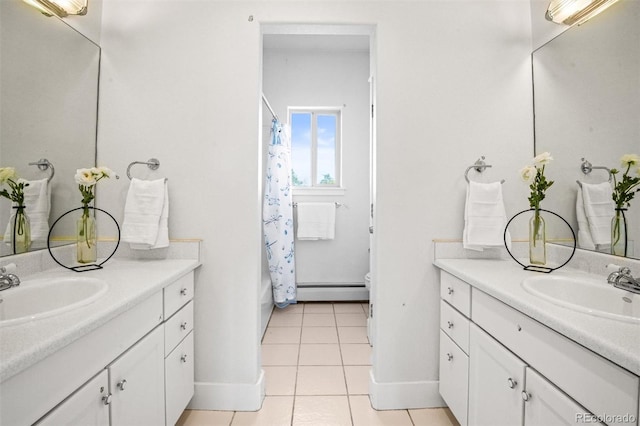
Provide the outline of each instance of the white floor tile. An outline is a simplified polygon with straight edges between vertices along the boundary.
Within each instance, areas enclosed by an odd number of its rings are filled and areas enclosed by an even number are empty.
[[[334,303],[334,312],[337,314],[350,313],[354,313],[363,314],[364,312],[361,303]]]
[[[323,327],[318,326],[318,327],[302,327],[301,343],[305,344],[308,343],[338,343],[338,332],[335,326]]]
[[[344,366],[345,375],[348,393],[350,395],[369,395],[369,382],[371,366]]]
[[[292,313],[290,314],[272,315],[270,320],[267,327],[301,327],[302,323],[303,314]]]
[[[300,343],[301,331],[301,327],[268,327],[263,338],[262,344],[295,344]]]
[[[261,409],[255,412],[235,412],[231,426],[257,426],[262,425],[266,426],[281,425],[290,425],[292,420],[294,396],[267,396],[264,400]]]
[[[297,396],[295,399],[293,420],[292,425],[297,426],[309,425],[310,426],[352,426],[351,418],[347,396],[331,396],[315,397]]]
[[[266,389],[266,396],[287,396],[295,394],[295,388],[297,373],[297,366],[262,366],[265,373]]]
[[[299,366],[296,389],[296,395],[346,395],[346,385],[342,366]]]
[[[300,344],[299,365],[333,365],[342,366],[342,361],[340,347],[338,344]]]
[[[303,327],[322,326],[335,326],[336,322],[334,314],[313,314],[315,313],[307,314],[305,312],[304,316],[303,323],[302,322]]]
[[[370,345],[366,344],[340,344],[341,349],[343,362],[344,366],[351,365],[371,365],[371,349]]]
[[[338,326],[338,331],[339,339],[341,344],[358,343],[369,343],[367,333],[367,327],[344,327]]]
[[[176,426],[230,426],[234,413],[233,411],[216,411],[194,410],[185,410],[176,424]]]
[[[319,314],[333,314],[334,312],[333,305],[330,303],[304,303],[304,313],[306,314],[310,313]]]
[[[372,408],[370,402],[368,395],[364,396],[349,396],[353,423],[354,426],[413,426],[412,421],[407,410],[392,410],[378,411]]]
[[[409,413],[413,421],[415,426],[459,426],[459,424],[448,408],[435,408],[433,409],[425,409],[409,410]]]
[[[298,357],[299,345],[295,344],[276,344],[274,345],[262,345],[261,349],[262,355],[262,366],[296,366],[298,362]]]
[[[362,313],[351,313],[335,314],[337,326],[367,326],[367,318],[363,311]]]

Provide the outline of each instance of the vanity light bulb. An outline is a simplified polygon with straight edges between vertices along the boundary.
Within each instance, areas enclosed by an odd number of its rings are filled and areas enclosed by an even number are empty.
[[[619,0],[551,0],[546,13],[545,18],[550,21],[560,24],[573,25],[580,25],[603,11]]]
[[[69,15],[86,15],[87,11],[87,4],[88,0],[22,0],[26,3],[34,7],[44,14],[49,17],[55,15],[59,17],[65,17]]]

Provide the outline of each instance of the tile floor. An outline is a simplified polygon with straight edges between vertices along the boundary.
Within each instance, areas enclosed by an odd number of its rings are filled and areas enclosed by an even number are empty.
[[[368,394],[369,371],[371,367],[371,348],[368,341],[366,323],[368,303],[312,303],[308,302],[274,310],[262,342],[262,361],[266,382],[266,395],[261,410],[254,412],[208,411],[186,410],[178,422],[179,426],[255,425],[292,426],[305,425],[319,426],[342,425],[364,426],[385,425],[395,426],[412,425],[449,426],[458,424],[448,409],[432,409],[376,411],[371,406]]]

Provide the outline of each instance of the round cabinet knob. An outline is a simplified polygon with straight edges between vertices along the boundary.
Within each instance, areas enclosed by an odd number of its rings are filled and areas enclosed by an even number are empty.
[[[454,327],[454,323],[450,321],[447,321],[447,325],[449,329],[452,329]]]
[[[124,391],[126,386],[127,381],[128,380],[124,379],[123,380],[117,383],[117,387],[122,391]]]
[[[454,293],[454,289],[450,287],[448,287],[447,290],[448,294],[451,295]]]
[[[112,394],[108,394],[108,395],[102,397],[102,401],[104,405],[109,405],[111,402]]]
[[[180,362],[186,363],[187,361],[187,354],[183,354],[180,359],[182,361]]]
[[[448,361],[452,361],[453,359],[453,355],[450,353],[448,353],[446,354],[447,358]]]
[[[517,381],[512,379],[513,378],[508,378],[508,384],[509,388],[514,389],[517,385]]]
[[[188,325],[186,321],[182,323],[181,323],[180,327],[182,330],[186,330],[187,329],[187,325]]]
[[[180,294],[183,296],[187,295],[187,288],[183,288],[180,290]]]
[[[526,402],[528,402],[531,398],[531,394],[527,393],[526,391],[522,391],[522,399]]]

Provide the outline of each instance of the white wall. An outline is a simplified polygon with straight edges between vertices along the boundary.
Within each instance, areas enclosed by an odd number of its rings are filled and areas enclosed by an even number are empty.
[[[369,116],[369,53],[361,51],[304,51],[284,49],[267,49],[263,57],[263,89],[271,105],[282,120],[287,122],[287,106],[321,106],[342,107],[342,172],[343,184],[346,190],[344,195],[296,195],[294,190],[294,202],[314,201],[339,202],[344,205],[336,210],[336,236],[334,240],[320,241],[296,241],[296,280],[299,284],[354,283],[364,284],[364,276],[369,268]],[[267,108],[266,124],[270,123]]]
[[[506,178],[505,195],[510,213],[526,208],[526,187],[517,181],[517,171],[533,155],[530,68],[530,25],[528,1],[357,1],[353,2],[143,1],[105,1],[102,40],[103,54],[98,161],[123,173],[129,162],[156,156],[162,163],[157,175],[169,177],[171,196],[170,237],[203,237],[203,265],[196,281],[196,366],[197,394],[192,405],[215,409],[258,409],[260,389],[259,327],[261,155],[259,114],[260,94],[260,23],[356,23],[377,25],[377,163],[376,266],[373,271],[377,284],[375,316],[376,326],[372,392],[376,408],[426,406],[441,403],[437,393],[438,341],[438,274],[432,264],[432,238],[461,238],[465,184],[462,172],[482,154],[495,166],[484,174],[489,178]],[[119,181],[116,193],[101,191],[100,206],[115,212],[123,206],[127,183],[126,178]],[[142,177],[147,170],[135,169],[134,174]]]

